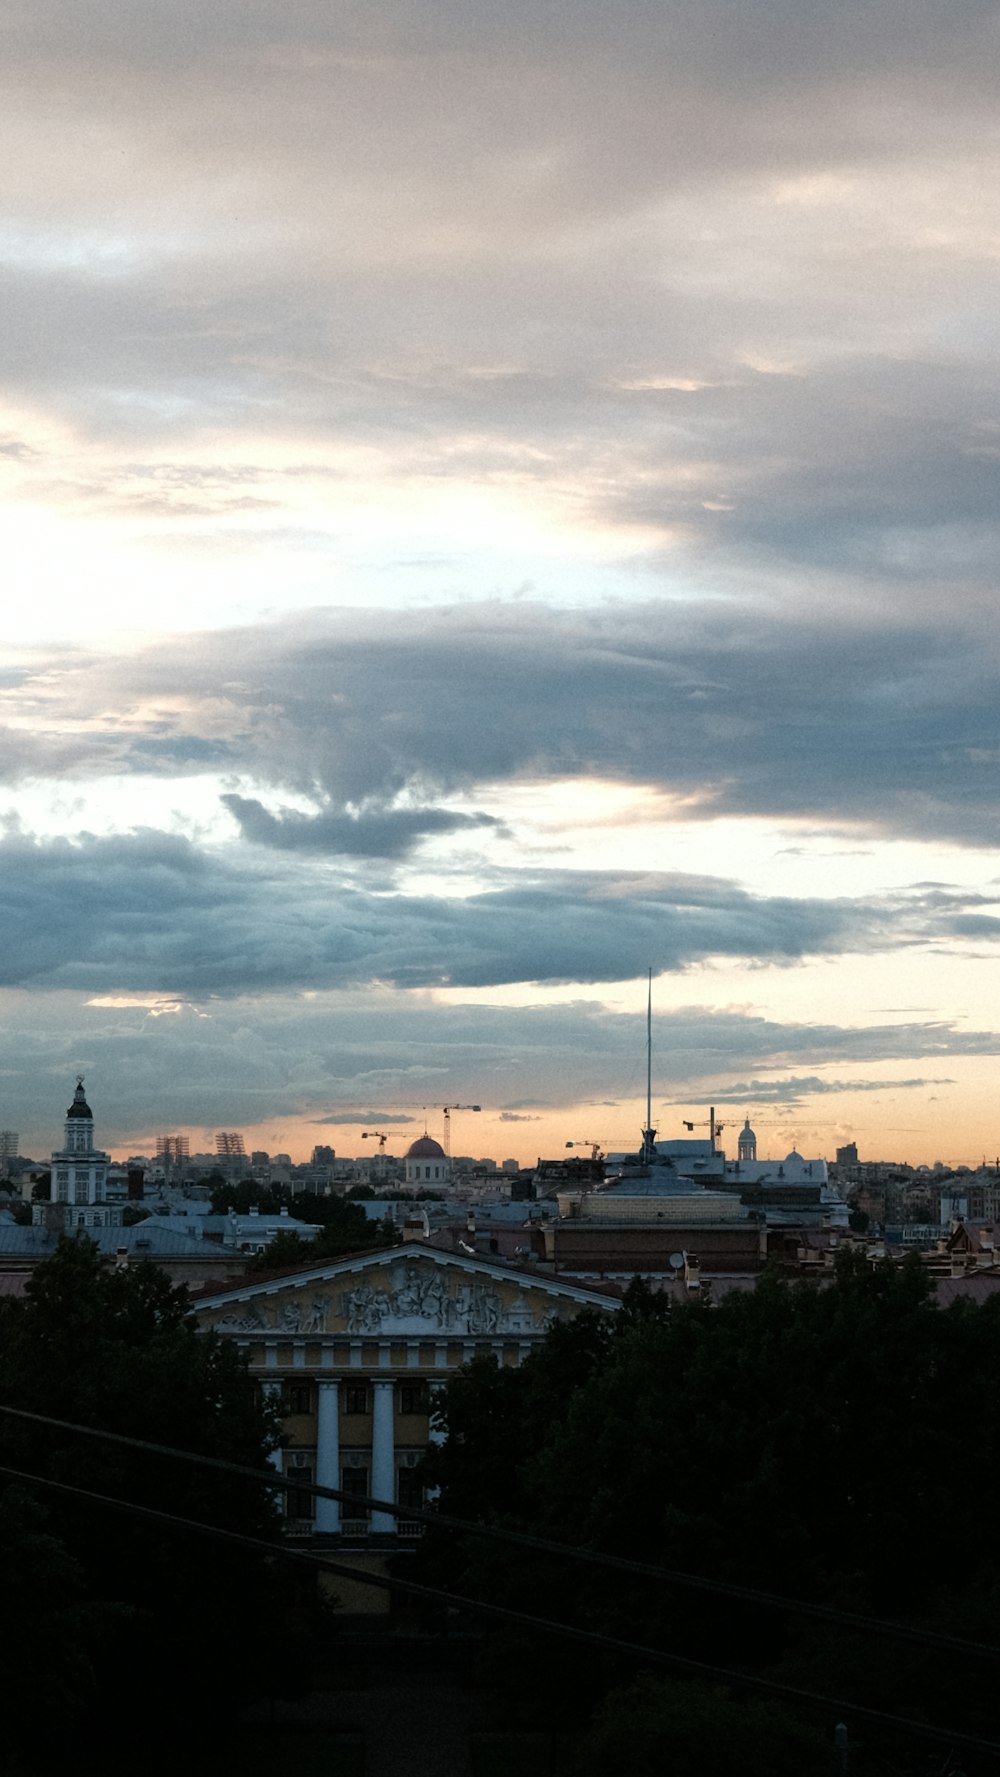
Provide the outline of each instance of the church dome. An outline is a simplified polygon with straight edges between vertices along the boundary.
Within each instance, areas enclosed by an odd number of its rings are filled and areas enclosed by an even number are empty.
[[[405,1156],[405,1160],[416,1159],[442,1159],[446,1158],[443,1147],[436,1141],[425,1134],[412,1143]]]
[[[738,1152],[740,1160],[756,1160],[757,1150],[757,1137],[746,1117],[743,1128],[739,1131],[738,1146]]]
[[[785,1164],[804,1164],[803,1158],[797,1150],[793,1149],[785,1158]]]

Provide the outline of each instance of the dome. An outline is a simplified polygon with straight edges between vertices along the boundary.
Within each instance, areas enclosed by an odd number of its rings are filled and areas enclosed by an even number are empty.
[[[410,1146],[404,1158],[408,1160],[413,1159],[446,1159],[443,1147],[435,1140],[424,1134]]]
[[[82,1077],[79,1077],[73,1102],[67,1111],[67,1118],[85,1118],[93,1121],[93,1115],[86,1101]]]
[[[803,1158],[797,1150],[793,1149],[785,1158],[785,1164],[804,1164]]]

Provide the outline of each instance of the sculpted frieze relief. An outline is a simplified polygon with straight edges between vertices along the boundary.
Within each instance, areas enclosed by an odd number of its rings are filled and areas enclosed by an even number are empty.
[[[276,1302],[264,1297],[239,1305],[214,1320],[215,1329],[229,1333],[267,1333],[288,1336],[316,1336],[340,1329],[350,1334],[452,1334],[479,1336],[539,1332],[566,1311],[566,1305],[530,1299],[521,1289],[509,1299],[487,1279],[456,1276],[411,1260],[398,1263],[375,1274],[373,1281],[354,1281],[346,1288],[302,1300],[283,1298]]]

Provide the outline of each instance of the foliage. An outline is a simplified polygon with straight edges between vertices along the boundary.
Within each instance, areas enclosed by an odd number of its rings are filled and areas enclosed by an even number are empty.
[[[249,1273],[269,1272],[312,1262],[317,1256],[315,1242],[304,1239],[293,1230],[283,1231],[278,1232],[266,1247],[252,1258],[247,1268]]]
[[[136,1226],[151,1217],[152,1213],[150,1209],[135,1203],[125,1204],[122,1214],[122,1223],[124,1227]]]
[[[918,1623],[949,1615],[954,1633],[984,1633],[983,1599],[1000,1590],[1000,1557],[990,1538],[979,1539],[972,1566],[981,1601],[931,1554],[942,1547],[958,1495],[992,1498],[1000,1481],[1000,1404],[990,1379],[1000,1373],[1000,1301],[939,1311],[919,1261],[873,1266],[854,1252],[843,1255],[831,1286],[795,1285],[766,1274],[754,1292],[675,1308],[640,1286],[616,1316],[586,1314],[554,1331],[518,1371],[479,1357],[449,1383],[442,1418],[450,1437],[427,1461],[427,1481],[440,1487],[442,1510],[684,1572]],[[933,1717],[942,1692],[940,1661],[885,1645],[860,1647],[841,1631],[808,1629],[796,1615],[539,1554],[438,1534],[427,1537],[420,1556],[426,1578],[455,1589],[720,1666],[743,1667],[836,1696],[839,1681],[856,1701]],[[608,1689],[633,1677],[628,1661],[544,1646],[548,1689],[578,1708],[590,1708]],[[989,1732],[988,1710],[978,1694],[963,1701],[964,1722]],[[540,1650],[537,1642],[516,1671],[526,1686]],[[505,1650],[509,1677],[521,1656],[512,1640]]]
[[[231,1342],[195,1331],[186,1294],[149,1263],[120,1269],[105,1266],[91,1240],[62,1239],[53,1257],[36,1267],[23,1299],[0,1299],[0,1404],[261,1468],[277,1439],[277,1426]],[[217,1704],[240,1687],[261,1685],[276,1656],[242,1634],[247,1621],[268,1622],[273,1630],[286,1606],[271,1565],[239,1549],[88,1502],[77,1493],[38,1493],[64,1573],[78,1576],[80,1603],[117,1626],[96,1674],[95,1712],[113,1672],[115,1718],[121,1725],[124,1695],[160,1662],[170,1671],[193,1632],[212,1652],[211,1673],[204,1662],[185,1661],[184,1684],[189,1708],[196,1707],[200,1687],[211,1684]],[[258,1483],[0,1413],[0,1463],[21,1472],[269,1541],[278,1533],[272,1495]],[[66,1608],[56,1592],[44,1615],[57,1635]],[[82,1692],[67,1718],[87,1728]],[[46,1658],[48,1631],[33,1640],[38,1657]],[[19,1540],[24,1559],[30,1525]]]
[[[331,1257],[395,1244],[398,1238],[395,1230],[387,1231],[384,1222],[372,1223],[361,1209],[341,1196],[302,1192],[293,1194],[287,1186],[277,1185],[264,1187],[246,1182],[223,1185],[212,1191],[212,1213],[223,1214],[232,1209],[245,1216],[255,1207],[261,1214],[278,1215],[284,1209],[298,1221],[319,1226],[321,1231],[314,1240],[306,1241],[293,1225],[279,1234],[276,1239],[298,1238],[299,1249],[285,1248],[293,1256],[275,1261],[275,1242],[260,1258],[254,1269],[275,1269],[284,1264],[295,1264],[299,1258],[307,1260]]]
[[[772,1704],[733,1698],[721,1689],[674,1680],[653,1679],[647,1675],[610,1695],[597,1713],[578,1768],[581,1777],[651,1777],[705,1777],[706,1772],[726,1777],[830,1777],[830,1752],[820,1733]]]
[[[14,1770],[25,1769],[33,1752],[56,1755],[70,1750],[69,1729],[96,1694],[96,1662],[120,1612],[85,1602],[82,1569],[49,1529],[46,1510],[17,1484],[6,1487],[0,1497],[0,1565],[8,1639],[5,1652],[4,1747]],[[18,1644],[31,1650],[31,1658],[14,1666],[15,1650],[10,1632],[15,1631]]]
[[[283,1207],[288,1208],[293,1200],[290,1187],[278,1185],[262,1185],[251,1180],[245,1180],[237,1182],[214,1179],[207,1182],[211,1184],[210,1204],[212,1213],[217,1215],[226,1214],[232,1211],[240,1215],[248,1215],[254,1207],[264,1214],[278,1214]]]

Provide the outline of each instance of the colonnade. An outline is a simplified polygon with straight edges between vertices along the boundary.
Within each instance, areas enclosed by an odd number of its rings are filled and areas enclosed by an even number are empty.
[[[368,1491],[373,1497],[394,1502],[396,1495],[394,1407],[395,1382],[391,1380],[376,1380],[372,1383],[373,1397],[371,1461]],[[315,1479],[316,1485],[334,1488],[342,1487],[339,1391],[338,1380],[318,1381],[317,1427]],[[315,1503],[315,1530],[317,1534],[339,1535],[344,1517],[344,1501],[319,1496]],[[372,1511],[369,1527],[372,1534],[393,1534],[398,1524],[395,1515],[384,1511]]]

